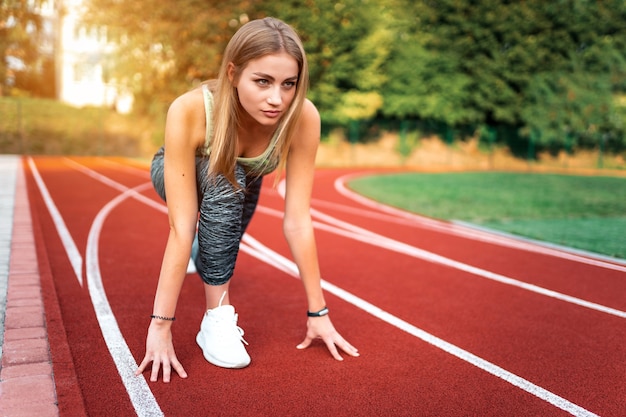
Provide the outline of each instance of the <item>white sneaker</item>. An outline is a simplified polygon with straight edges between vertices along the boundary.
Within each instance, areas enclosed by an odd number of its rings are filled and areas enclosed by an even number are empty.
[[[227,368],[242,368],[248,366],[251,360],[244,346],[248,344],[243,338],[244,331],[237,324],[238,315],[235,312],[233,305],[221,305],[220,301],[220,305],[216,308],[206,311],[202,321],[200,331],[197,335],[196,340],[201,349],[206,360],[214,365]]]

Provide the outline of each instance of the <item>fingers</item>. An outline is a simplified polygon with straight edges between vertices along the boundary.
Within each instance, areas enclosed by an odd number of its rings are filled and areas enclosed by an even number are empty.
[[[347,354],[354,357],[359,357],[360,355],[357,348],[356,348],[349,343],[344,339],[342,339],[342,343],[338,344],[341,349]]]
[[[333,340],[325,340],[326,345],[331,354],[335,359],[339,361],[343,361],[343,358],[339,353]]]
[[[143,373],[143,372],[148,364],[151,360],[146,356],[141,363],[138,368],[135,372],[135,376],[138,376]]]
[[[298,345],[297,344],[297,349],[305,349],[310,346],[310,345],[312,341],[314,339],[307,334],[304,341]]]
[[[157,360],[153,360],[152,367],[152,369],[150,379],[151,382],[156,382],[158,379],[159,372],[160,366],[160,362]],[[164,364],[163,368],[164,378],[164,382],[169,382],[169,364],[167,367],[167,376],[166,373],[166,367]]]
[[[338,347],[344,352],[349,355],[355,357],[359,357],[360,355],[357,349],[340,336],[337,334],[338,337],[330,337],[322,338],[327,348],[331,354],[335,359],[339,361],[343,361],[343,358],[339,352]],[[298,349],[305,349],[311,344],[312,338],[307,337],[304,342],[297,346]]]
[[[329,319],[325,320],[319,320],[315,322],[308,321],[308,328],[306,336],[303,342],[296,346],[299,349],[304,349],[310,346],[313,340],[316,338],[322,339],[333,358],[339,361],[343,361],[343,358],[340,353],[339,349],[349,355],[355,357],[360,356],[358,350],[344,339],[334,328]]]
[[[187,378],[187,376],[188,376],[181,363],[175,358],[173,358],[172,361],[172,365],[177,374],[182,378]]]
[[[163,378],[163,382],[169,383],[171,379],[172,369],[182,378],[187,378],[188,376],[182,365],[175,356],[172,358],[164,357],[161,361],[157,358],[153,358],[146,356],[135,372],[135,376],[141,375],[147,367],[150,362],[152,362],[150,377],[150,381],[154,382],[158,381],[159,372],[162,370]]]
[[[326,342],[327,347],[335,359],[342,361],[343,359],[338,351],[337,347],[347,354],[354,357],[359,357],[360,355],[357,349],[349,343],[338,334],[336,339],[330,340]]]

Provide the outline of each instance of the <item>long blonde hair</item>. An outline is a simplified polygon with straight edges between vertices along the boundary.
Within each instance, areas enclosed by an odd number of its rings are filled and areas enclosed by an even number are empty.
[[[237,134],[242,112],[246,111],[240,105],[236,89],[227,75],[230,62],[234,65],[235,80],[250,61],[269,54],[285,52],[292,56],[298,63],[299,71],[295,96],[288,110],[279,123],[277,129],[277,141],[270,157],[279,159],[278,174],[284,169],[291,140],[306,97],[309,78],[307,61],[302,42],[293,28],[280,20],[270,17],[266,18],[251,21],[243,25],[233,36],[225,49],[217,81],[213,84],[215,100],[215,110],[213,114],[213,135],[210,140],[210,154],[209,175],[223,174],[235,187],[238,187],[235,178],[235,167],[237,160]]]

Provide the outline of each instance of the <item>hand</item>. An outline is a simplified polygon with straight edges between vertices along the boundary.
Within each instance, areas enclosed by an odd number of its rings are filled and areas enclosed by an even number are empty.
[[[339,353],[337,347],[338,347],[350,356],[357,357],[359,356],[358,350],[345,340],[335,329],[328,315],[320,317],[309,317],[307,323],[307,333],[304,341],[297,346],[298,349],[304,349],[308,347],[314,338],[321,338],[324,342],[332,355],[337,360],[342,361],[343,359]]]
[[[153,321],[149,328],[146,343],[146,353],[144,358],[135,373],[136,376],[140,375],[147,367],[150,362],[152,362],[152,367],[150,381],[155,382],[158,380],[159,371],[162,365],[163,377],[163,382],[167,383],[170,382],[171,371],[172,366],[181,378],[187,378],[187,374],[182,365],[177,358],[174,350],[171,331],[170,327]]]

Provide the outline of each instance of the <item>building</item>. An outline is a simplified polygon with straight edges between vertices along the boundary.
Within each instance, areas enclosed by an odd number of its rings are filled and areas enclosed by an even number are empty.
[[[56,83],[57,98],[63,102],[77,107],[90,106],[104,106],[113,108],[122,113],[128,113],[132,109],[133,101],[132,94],[126,90],[107,74],[107,61],[111,54],[115,51],[116,45],[108,40],[106,28],[88,28],[80,22],[84,9],[83,0],[48,0],[44,6],[42,12],[51,14],[48,19],[56,23],[55,45]]]

